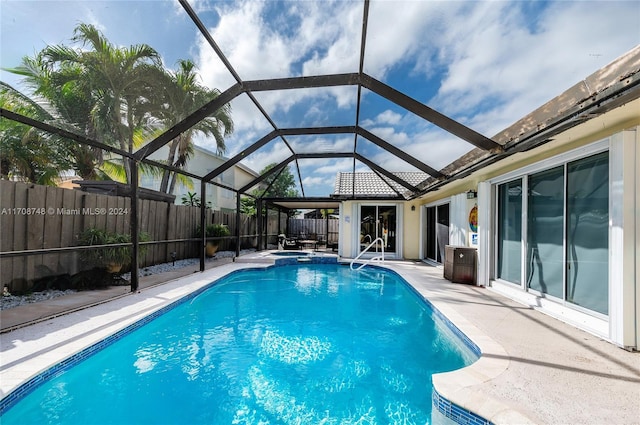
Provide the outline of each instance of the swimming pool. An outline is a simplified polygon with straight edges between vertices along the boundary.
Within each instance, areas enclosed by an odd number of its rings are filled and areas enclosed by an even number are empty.
[[[431,408],[431,374],[461,368],[477,358],[461,341],[451,338],[446,327],[425,304],[397,275],[378,269],[354,272],[343,266],[323,264],[286,266],[235,273],[217,282],[208,290],[195,296],[37,388],[2,415],[2,424],[22,423],[323,423],[429,423]]]

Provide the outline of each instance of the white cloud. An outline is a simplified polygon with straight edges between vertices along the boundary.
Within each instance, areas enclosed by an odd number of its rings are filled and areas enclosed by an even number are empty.
[[[268,5],[264,2],[246,1],[229,4],[216,4],[214,8],[219,17],[216,27],[209,30],[242,80],[274,78],[302,75],[328,74],[357,71],[362,10],[362,4],[354,2],[319,3],[313,2],[299,2],[283,3],[284,7],[277,23],[268,21],[264,17]],[[256,98],[273,119],[277,113],[288,113],[291,109],[311,100],[334,101],[338,109],[350,108],[355,102],[355,87],[332,87],[320,89],[285,90],[253,93]],[[199,38],[199,61],[205,85],[225,90],[235,84],[235,80],[204,38]],[[234,101],[233,114],[237,133],[261,131],[268,132],[272,129],[250,101]],[[310,120],[315,112],[316,118],[311,125],[326,125],[326,109],[310,106],[308,110]],[[288,31],[276,31],[286,20],[299,21],[299,26]],[[205,7],[197,2],[199,8]]]
[[[353,151],[354,136],[346,136],[339,135],[333,136],[329,135],[321,136],[309,135],[311,136],[291,136],[287,138],[288,141],[294,150],[298,153],[329,152],[332,153],[345,153]]]
[[[379,114],[376,121],[381,124],[398,124],[402,118],[402,115],[389,110],[387,110],[380,114]]]
[[[303,75],[317,75],[354,72],[358,72],[360,47],[362,14],[362,4],[345,2],[335,4],[336,8],[330,14],[324,13],[307,14],[303,20],[301,33],[306,36],[302,38],[309,41],[308,45],[315,41],[321,43],[320,47],[327,52],[322,54],[315,48],[312,57],[303,63]],[[318,4],[320,9],[314,8],[316,13],[325,8],[325,4]]]
[[[513,7],[513,2],[480,2],[465,15],[457,18],[465,20],[466,26],[451,26],[441,42],[449,48],[440,50],[448,70],[434,104],[445,106],[443,111],[454,114],[471,112],[481,105],[483,110],[498,106],[508,113],[511,123],[559,94],[635,45],[640,39],[640,35],[618,29],[637,26],[638,6],[632,2],[595,2],[556,2],[546,9],[532,27],[523,11]],[[467,27],[481,29],[470,34]]]
[[[412,1],[404,2],[387,2],[380,1],[371,3],[369,15],[365,63],[365,72],[379,79],[383,80],[390,69],[411,61],[413,57],[423,51],[430,40],[430,32],[427,23],[436,20],[443,2]],[[457,8],[460,3],[456,2],[446,2],[446,8]]]
[[[271,143],[250,155],[246,159],[242,159],[241,163],[258,172],[265,168],[268,165],[275,163],[279,163],[291,156],[291,152],[280,139],[275,139]]]
[[[473,146],[442,130],[432,127],[426,131],[410,134],[393,127],[377,127],[370,129],[371,132],[392,144],[432,168],[439,170],[473,148]],[[391,171],[417,171],[413,166],[392,154],[376,148],[370,159],[380,166]]]
[[[314,176],[310,177],[306,177],[302,179],[302,182],[305,187],[305,191],[307,187],[322,186],[327,185],[327,183],[331,183],[331,181],[326,178],[322,177],[317,177]]]
[[[351,171],[353,164],[353,159],[347,158],[344,158],[336,160],[327,160],[323,162],[327,165],[316,166],[315,171],[316,173],[325,174],[329,174],[334,175],[338,172],[342,171],[343,172],[347,171]]]
[[[411,137],[405,132],[400,130],[399,133],[396,128],[388,126],[383,127],[372,127],[369,131],[374,134],[386,141],[398,147],[402,147],[411,143]]]

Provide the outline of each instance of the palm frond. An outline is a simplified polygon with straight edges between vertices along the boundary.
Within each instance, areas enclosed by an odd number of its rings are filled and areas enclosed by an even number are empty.
[[[124,167],[121,159],[110,159],[105,161],[101,164],[99,169],[107,176],[112,180],[117,181],[122,183],[126,183],[126,176]]]

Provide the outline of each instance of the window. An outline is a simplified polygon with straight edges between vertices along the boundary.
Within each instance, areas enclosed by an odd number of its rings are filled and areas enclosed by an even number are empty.
[[[235,195],[236,194],[232,191],[228,189],[224,189],[224,187],[221,191],[221,194],[222,198],[229,199],[233,199]]]

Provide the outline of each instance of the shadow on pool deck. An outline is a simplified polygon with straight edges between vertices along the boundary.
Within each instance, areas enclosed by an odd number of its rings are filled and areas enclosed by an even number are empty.
[[[423,296],[442,312],[483,349],[483,357],[469,368],[434,376],[434,380],[452,401],[475,412],[496,423],[587,424],[640,424],[640,353],[632,353],[485,288],[452,283],[442,279],[442,269],[418,262],[388,261],[387,266],[399,273]],[[19,382],[50,364],[52,353],[72,349],[63,345],[87,344],[86,339],[98,340],[113,332],[114,322],[121,326],[188,291],[194,291],[193,286],[245,267],[255,267],[250,263],[232,263],[228,260],[202,274],[194,272],[196,267],[141,278],[141,293],[131,297],[129,287],[117,287],[102,291],[89,291],[2,311],[2,329],[12,324],[44,322],[2,334],[2,363],[0,373],[3,396]],[[55,320],[44,320],[56,316],[62,316]],[[113,298],[113,304],[104,302]],[[78,313],[66,315],[69,310]]]

